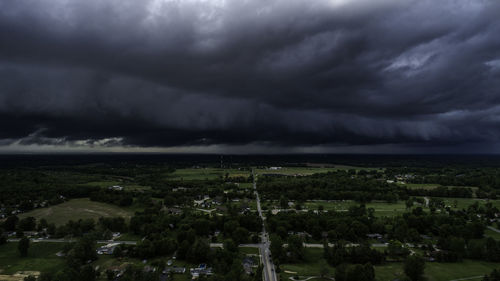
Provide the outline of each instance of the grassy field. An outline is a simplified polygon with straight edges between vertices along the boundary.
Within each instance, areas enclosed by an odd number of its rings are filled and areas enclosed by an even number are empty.
[[[62,250],[65,244],[63,243],[31,243],[27,257],[23,258],[20,257],[17,249],[18,243],[7,243],[0,246],[0,269],[3,274],[12,274],[18,271],[47,271],[56,270],[62,266],[64,262],[64,259],[56,256],[56,253]]]
[[[491,237],[496,240],[499,240],[500,242],[500,233],[494,231],[487,228],[484,233],[485,235],[486,236]]]
[[[239,252],[243,254],[259,255],[259,249],[254,247],[239,247]]]
[[[495,268],[499,268],[500,266],[498,263],[486,262],[480,261],[464,260],[464,262],[458,263],[426,263],[425,275],[426,275],[428,281],[447,281],[462,278],[468,278],[483,275],[490,272]],[[395,278],[403,276],[403,270],[402,263],[390,263],[380,266],[375,266],[376,279],[380,281],[390,281],[395,279]],[[469,280],[481,280],[483,278],[471,279]]]
[[[228,174],[228,181],[232,177],[246,177],[250,176],[251,172],[249,171],[244,171],[236,169],[231,169],[209,168],[188,168],[184,169],[178,169],[174,172],[167,175],[167,179],[180,180],[187,180],[185,181],[194,180],[215,180],[224,177]]]
[[[112,217],[121,216],[129,219],[133,214],[131,211],[109,204],[91,201],[87,198],[83,199],[76,199],[70,200],[61,204],[45,208],[41,208],[28,212],[19,215],[20,218],[30,217],[34,217],[38,220],[44,218],[50,223],[54,223],[58,225],[64,224],[70,220],[86,219],[90,218],[97,219],[100,217]]]
[[[442,198],[446,205],[453,206],[453,205],[456,200],[457,204],[457,209],[467,209],[467,207],[477,202],[481,205],[483,205],[487,203],[487,202],[491,202],[493,206],[495,206],[500,209],[500,200],[488,200],[484,199],[466,198]]]
[[[405,187],[409,189],[422,189],[429,190],[434,189],[442,185],[436,184],[422,184],[406,183],[404,184],[398,183],[399,186]]]
[[[376,216],[394,216],[406,212],[406,206],[404,201],[398,201],[397,203],[375,202],[367,203],[366,206],[368,208],[374,208]],[[317,210],[320,205],[323,206],[324,210],[333,211],[346,211],[351,206],[360,204],[350,200],[343,200],[345,201],[327,202],[316,201],[314,202],[305,202],[304,204],[307,209],[312,210]]]
[[[326,268],[332,277],[334,273],[334,268],[327,264],[323,256],[323,249],[313,248],[305,248],[305,261],[301,263],[293,264],[282,264],[281,267],[282,272],[280,275],[288,280],[288,278],[296,275],[303,276],[319,276],[323,268]]]
[[[273,174],[294,175],[311,175],[317,173],[324,173],[337,170],[336,168],[326,168],[306,167],[280,167],[282,168],[275,170],[259,168],[261,169],[255,169],[256,174]]]
[[[151,186],[143,186],[131,183],[125,183],[118,181],[93,181],[85,183],[78,185],[83,186],[97,186],[102,188],[106,188],[117,185],[122,187],[127,191],[141,191],[151,190]]]
[[[319,166],[295,167],[282,167],[279,169],[259,168],[254,171],[258,174],[272,174],[295,175],[310,175],[318,173],[325,173],[333,171],[344,170],[350,170],[352,169],[357,171],[362,170],[379,170],[379,168],[370,168],[360,167],[341,165],[331,165],[327,167]]]

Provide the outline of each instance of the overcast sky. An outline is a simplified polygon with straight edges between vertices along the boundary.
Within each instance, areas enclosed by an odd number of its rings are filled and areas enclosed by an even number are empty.
[[[0,152],[59,151],[143,151],[241,153],[284,153],[288,152],[439,153],[500,153],[500,123],[500,0],[256,0],[239,1],[209,0],[41,0],[0,1]]]

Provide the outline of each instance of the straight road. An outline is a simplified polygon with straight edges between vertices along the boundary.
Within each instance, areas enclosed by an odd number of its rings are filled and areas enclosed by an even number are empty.
[[[261,253],[263,268],[264,281],[277,281],[276,273],[275,270],[274,265],[271,260],[269,247],[270,245],[269,236],[266,230],[265,225],[265,218],[262,213],[259,195],[256,188],[256,175],[252,169],[253,181],[253,185],[254,193],[256,197],[257,207],[258,213],[261,219],[262,219],[263,225],[261,237],[262,241],[259,248]]]

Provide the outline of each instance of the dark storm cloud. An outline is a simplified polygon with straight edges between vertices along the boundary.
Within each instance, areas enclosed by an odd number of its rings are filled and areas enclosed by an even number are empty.
[[[159,146],[259,143],[284,146],[331,144],[347,145],[392,144],[446,145],[461,143],[495,142],[500,139],[500,4],[495,0],[393,1],[334,0],[314,1],[285,0],[227,1],[162,1],[96,1],[28,1],[0,1],[0,143],[47,144],[81,143],[85,144]]]

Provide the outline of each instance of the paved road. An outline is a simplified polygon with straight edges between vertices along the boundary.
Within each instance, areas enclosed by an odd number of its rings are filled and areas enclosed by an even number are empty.
[[[265,227],[265,217],[263,216],[260,202],[260,198],[256,188],[256,175],[252,169],[253,181],[253,185],[254,193],[256,197],[257,207],[257,211],[263,222],[263,226],[261,236],[262,242],[259,247],[263,266],[264,281],[277,281],[277,278],[275,270],[274,265],[271,260],[269,247],[270,245],[269,237]]]

